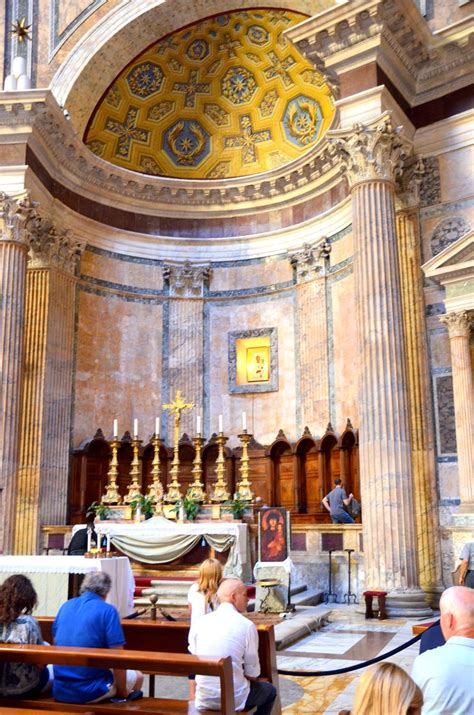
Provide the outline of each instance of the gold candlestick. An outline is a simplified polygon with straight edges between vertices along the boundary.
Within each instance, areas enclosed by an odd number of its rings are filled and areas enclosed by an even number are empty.
[[[121,442],[115,437],[109,442],[112,452],[108,473],[108,480],[105,493],[102,499],[102,503],[110,505],[120,504],[122,502],[122,498],[118,491],[117,483],[118,471],[118,449]]]
[[[225,477],[225,469],[224,446],[227,440],[222,431],[218,433],[217,442],[219,450],[218,457],[216,461],[216,469],[215,469],[217,480],[211,497],[211,501],[219,502],[219,503],[227,501],[230,497],[224,477]]]
[[[151,474],[152,478],[152,483],[149,487],[147,496],[152,504],[154,504],[154,511],[155,515],[161,515],[163,512],[162,504],[163,500],[163,488],[160,479],[160,459],[159,452],[161,444],[161,441],[159,436],[155,434],[152,439],[152,443],[154,447],[154,455]]]
[[[174,413],[174,452],[172,464],[170,472],[171,478],[171,482],[165,496],[165,502],[174,503],[181,499],[180,487],[178,479],[179,473],[179,430],[181,414],[185,409],[191,409],[195,405],[192,403],[185,403],[182,397],[181,391],[177,389],[175,402],[163,405],[163,409],[168,410]]]
[[[240,434],[238,436],[242,444],[242,453],[240,467],[241,480],[237,485],[237,492],[243,501],[253,501],[254,495],[251,490],[251,483],[249,479],[249,474],[250,470],[249,467],[248,446],[252,438],[252,434],[247,433],[247,430],[245,430]]]
[[[125,503],[129,504],[142,496],[139,482],[140,474],[139,447],[141,442],[142,441],[137,438],[132,439],[133,457],[131,464],[130,477],[130,482],[128,486],[128,492],[124,499]]]
[[[205,497],[206,497],[203,484],[201,480],[202,474],[201,451],[204,440],[199,433],[194,437],[195,455],[195,460],[194,458],[192,473],[194,477],[194,480],[188,489],[187,493],[187,497],[196,501],[201,502],[205,501]]]

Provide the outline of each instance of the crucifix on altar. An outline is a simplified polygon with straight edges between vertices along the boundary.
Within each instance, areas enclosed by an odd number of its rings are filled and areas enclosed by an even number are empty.
[[[164,500],[171,503],[177,502],[181,498],[180,487],[178,479],[179,471],[179,437],[181,414],[186,409],[191,409],[195,406],[194,403],[187,403],[183,400],[181,390],[177,390],[176,394],[175,401],[162,406],[164,410],[168,410],[174,414],[174,449],[172,465],[170,470],[171,480]]]

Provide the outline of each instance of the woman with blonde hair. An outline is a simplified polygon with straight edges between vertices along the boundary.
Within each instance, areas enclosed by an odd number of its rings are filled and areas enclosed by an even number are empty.
[[[352,715],[411,715],[420,715],[423,702],[422,692],[412,679],[402,668],[391,662],[381,662],[365,672],[362,676],[356,690],[354,705],[351,711]]]
[[[218,560],[213,558],[209,558],[202,562],[199,569],[198,580],[190,588],[188,594],[188,606],[191,619],[188,642],[190,642],[197,622],[204,615],[212,611],[218,606],[217,595],[217,591],[223,577],[223,571],[222,566]],[[195,689],[194,676],[189,676],[190,684],[190,699],[194,699]]]

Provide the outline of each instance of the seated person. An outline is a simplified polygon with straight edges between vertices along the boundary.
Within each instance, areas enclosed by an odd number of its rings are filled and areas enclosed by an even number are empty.
[[[62,605],[53,624],[54,645],[67,646],[97,648],[123,648],[125,641],[118,611],[114,606],[105,602],[111,586],[111,580],[107,573],[99,572],[91,572],[86,575],[81,586],[80,596],[72,599]],[[53,693],[56,700],[68,703],[94,703],[113,697],[126,698],[134,691],[140,690],[143,680],[143,674],[138,671],[117,669],[113,670],[91,667],[72,667],[55,665]]]
[[[15,644],[36,644],[43,645],[43,641],[40,628],[37,621],[30,615],[37,604],[37,595],[31,581],[23,575],[13,575],[6,579],[0,587],[0,642]],[[41,667],[26,663],[13,663],[0,662],[0,696],[27,698],[37,695],[46,690],[49,682],[49,673],[47,667]]]
[[[365,671],[360,680],[355,693],[354,705],[350,715],[420,715],[423,703],[423,697],[421,691],[412,679],[402,668],[391,662],[381,662]],[[348,711],[342,711],[339,715],[348,715]]]
[[[256,708],[255,715],[270,715],[277,693],[276,688],[269,682],[256,680],[260,673],[260,667],[258,653],[258,634],[255,624],[242,614],[246,611],[248,599],[246,586],[238,579],[229,578],[222,581],[217,592],[217,598],[220,604],[216,610],[201,617],[195,625],[190,644],[190,651],[197,656],[232,656],[235,703],[236,710]],[[216,677],[196,675],[196,709],[220,710],[220,684]]]
[[[75,532],[68,546],[68,555],[83,555],[87,553],[88,533],[91,530],[91,541],[93,546],[97,547],[97,534],[94,527],[95,514],[90,512],[86,516],[86,528],[82,528]]]

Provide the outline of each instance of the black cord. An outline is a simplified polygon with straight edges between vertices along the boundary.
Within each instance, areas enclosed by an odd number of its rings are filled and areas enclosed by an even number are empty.
[[[423,634],[422,632],[400,646],[388,652],[366,661],[360,663],[342,668],[326,671],[297,671],[277,669],[278,674],[299,677],[310,677],[334,675],[342,674],[363,668],[389,658],[412,645],[421,639]],[[432,624],[427,630],[437,624]]]

